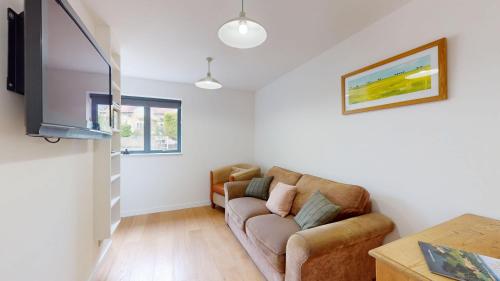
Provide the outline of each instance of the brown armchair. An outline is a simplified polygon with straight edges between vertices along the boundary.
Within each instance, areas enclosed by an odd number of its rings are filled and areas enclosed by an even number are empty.
[[[255,177],[260,176],[260,168],[257,166],[249,164],[235,164],[215,169],[210,172],[210,195],[211,205],[214,209],[216,204],[221,207],[225,206],[224,183],[232,181],[240,181],[249,180]]]

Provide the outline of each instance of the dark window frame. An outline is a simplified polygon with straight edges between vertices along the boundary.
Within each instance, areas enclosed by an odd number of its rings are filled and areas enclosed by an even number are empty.
[[[181,124],[182,114],[182,101],[180,100],[167,99],[143,97],[129,96],[122,96],[122,105],[131,106],[137,106],[144,107],[144,150],[135,150],[131,151],[120,148],[122,154],[177,154],[182,152],[182,128]],[[158,108],[168,108],[177,109],[177,150],[151,150],[151,107]]]

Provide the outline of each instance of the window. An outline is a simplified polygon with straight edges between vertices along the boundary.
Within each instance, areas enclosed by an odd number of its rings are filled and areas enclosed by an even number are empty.
[[[121,151],[126,154],[143,153],[177,153],[181,151],[181,101],[177,100],[173,100],[149,98],[122,96],[120,135],[121,134]]]
[[[89,108],[90,112],[87,112],[87,127],[93,129],[107,132],[111,132],[112,128],[111,127],[111,121],[110,116],[111,118],[110,96],[105,94],[91,93],[89,95],[91,107]]]

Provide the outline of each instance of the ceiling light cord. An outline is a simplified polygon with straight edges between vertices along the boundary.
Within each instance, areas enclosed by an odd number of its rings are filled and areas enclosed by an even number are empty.
[[[246,14],[244,10],[244,0],[242,0],[241,3],[241,7],[240,18],[245,18],[246,16]]]
[[[207,70],[208,68],[207,76],[211,77],[211,63],[213,59],[214,58],[208,57],[207,58],[207,66],[208,64]]]

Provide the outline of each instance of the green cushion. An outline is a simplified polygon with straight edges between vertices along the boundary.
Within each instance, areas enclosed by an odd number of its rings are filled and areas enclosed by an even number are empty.
[[[301,228],[303,230],[311,228],[332,222],[339,212],[340,212],[341,208],[330,201],[322,194],[317,190],[307,201],[300,210],[298,214],[293,218]]]
[[[270,184],[273,178],[271,175],[270,177],[258,178],[253,178],[250,182],[248,186],[245,191],[245,196],[250,197],[258,198],[263,200],[267,200],[269,195],[269,190]]]

